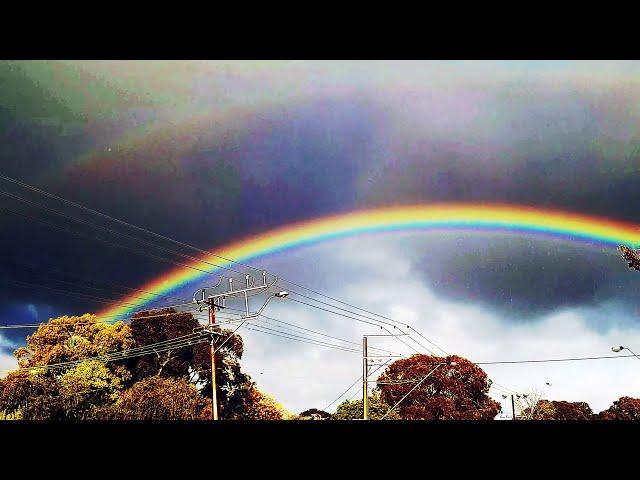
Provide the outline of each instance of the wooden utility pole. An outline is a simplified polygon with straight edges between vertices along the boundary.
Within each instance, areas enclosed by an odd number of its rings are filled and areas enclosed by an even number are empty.
[[[511,397],[512,411],[512,420],[516,420],[515,409],[514,395],[512,393]]]
[[[219,420],[218,411],[217,391],[216,370],[216,353],[214,340],[215,336],[211,334],[210,346],[212,378],[212,420]],[[213,331],[213,325],[215,325],[215,313],[216,305],[212,300],[209,304],[209,311],[208,324]]]
[[[212,420],[219,420],[218,409],[216,367],[216,351],[220,349],[225,343],[231,339],[237,330],[241,327],[249,320],[257,318],[261,316],[263,311],[269,302],[273,297],[284,298],[288,296],[288,291],[281,291],[275,294],[270,295],[259,310],[255,313],[251,313],[249,309],[249,292],[255,292],[267,289],[275,285],[277,278],[269,285],[266,280],[267,272],[262,273],[263,281],[262,285],[253,286],[253,278],[249,275],[245,275],[246,284],[246,288],[238,290],[234,290],[233,285],[233,279],[229,277],[229,288],[226,292],[217,293],[213,295],[207,295],[207,290],[216,288],[222,281],[222,276],[219,282],[215,286],[200,289],[194,293],[193,300],[197,305],[208,305],[208,325],[206,329],[211,336],[210,348],[212,377]],[[215,336],[221,334],[215,330],[215,311],[219,308],[226,308],[225,303],[225,299],[237,296],[244,296],[245,304],[245,314],[240,316],[241,322],[231,334],[216,348],[214,340]]]
[[[367,337],[363,336],[363,420],[369,420],[369,409],[368,386],[368,364],[367,341]]]

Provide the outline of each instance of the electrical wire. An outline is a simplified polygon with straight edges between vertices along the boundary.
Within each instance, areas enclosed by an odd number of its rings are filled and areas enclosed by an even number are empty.
[[[199,252],[222,259],[229,262],[256,270],[267,271],[245,263],[204,250],[194,246],[157,233],[111,216],[56,195],[28,184],[4,175],[0,174],[0,178],[40,194],[57,200],[80,209],[132,228],[150,235]],[[377,314],[340,300],[286,279],[281,280],[285,282],[324,297],[338,302],[391,321],[402,325],[402,323],[390,318]],[[198,259],[198,261],[212,265],[219,266],[207,261],[203,261]],[[428,339],[420,334],[423,338]],[[434,346],[434,343],[429,340]]]
[[[148,345],[105,354],[66,362],[62,362],[40,366],[20,367],[16,371],[46,370],[59,369],[74,366],[87,361],[94,360],[105,362],[115,361],[127,359],[149,354],[161,353],[183,347],[197,344],[207,340],[202,338],[202,335],[196,334],[190,334],[185,336],[163,341]],[[181,338],[181,340],[176,339]]]
[[[0,194],[5,194],[20,201],[39,207],[57,214],[62,216],[73,220],[90,226],[95,228],[99,228],[106,231],[138,241],[142,243],[151,244],[148,242],[139,240],[132,236],[120,233],[108,228],[94,225],[89,222],[84,221],[64,214],[56,210],[36,203],[37,202],[32,202],[23,198],[0,190]],[[210,273],[212,272],[207,272],[200,269],[195,268],[189,265],[181,264],[182,266],[186,266],[201,271],[205,273]],[[204,262],[217,267],[221,267],[220,265],[209,262]],[[344,311],[348,311],[347,310],[330,304],[333,308],[337,308]],[[386,322],[376,321],[379,323],[384,323],[392,326],[397,329],[397,327]],[[354,319],[360,321],[364,320],[359,320],[353,317],[343,315],[344,317]],[[195,259],[193,260],[199,261],[199,259],[190,256],[186,256],[188,258]],[[319,308],[326,311],[330,311],[319,307],[307,304],[316,308]],[[162,250],[168,251],[175,254],[176,252],[171,251],[167,249]],[[121,245],[117,245],[129,249],[131,250],[131,248]],[[327,303],[316,300],[313,300],[319,303]],[[229,269],[237,273],[242,273],[231,269]],[[374,323],[364,321],[365,323],[369,323],[375,325]],[[21,214],[22,213],[11,211],[13,213],[17,213]],[[85,296],[87,295],[81,294],[76,294]],[[186,257],[182,253],[181,256]],[[338,312],[330,312],[335,314]],[[99,238],[98,238],[98,240],[104,240]],[[305,295],[299,294],[297,294],[303,296]],[[301,303],[307,303],[298,301]],[[407,344],[403,340],[403,343]],[[431,350],[430,353],[434,353]],[[176,263],[175,261],[171,263]],[[413,340],[417,342],[414,338]],[[419,344],[425,348],[424,346]],[[416,352],[418,351],[414,349]]]
[[[323,342],[312,338],[301,336],[284,331],[274,329],[260,325],[258,325],[251,323],[246,324],[252,326],[255,330],[255,327],[266,330],[268,331],[263,333],[273,332],[278,334],[282,334],[289,335],[293,339],[302,339],[308,342],[313,342],[320,346],[324,346],[354,353],[360,354],[360,351],[355,349],[338,345],[332,344],[328,342]]]
[[[131,235],[123,233],[113,229],[92,223],[64,213],[57,210],[27,199],[18,195],[13,194],[0,189],[0,194],[34,207],[42,209],[78,223],[121,237],[140,243],[149,247],[153,248],[197,262],[202,262],[196,257],[172,250],[162,246],[153,243],[146,240],[137,238]],[[244,273],[227,267],[223,265],[207,262],[208,264],[240,274]]]
[[[364,320],[353,317],[337,312],[330,310],[305,302],[291,298],[292,301],[303,304],[308,306],[340,316],[352,319],[357,321],[374,325],[379,327],[389,333],[393,336],[399,341],[410,348],[416,353],[420,353],[416,348],[412,346],[407,343],[401,338],[399,336],[393,335],[393,332],[381,325],[376,325]],[[435,353],[431,350],[427,349],[431,354],[435,355]],[[393,328],[397,328],[395,325]]]
[[[260,317],[297,328],[306,331],[319,335],[341,341],[347,343],[359,346],[361,344],[349,340],[327,334],[303,327],[268,316],[261,313]],[[372,350],[375,350],[381,352],[396,354],[400,353],[377,347],[368,347]],[[231,310],[240,311],[245,311],[229,307],[224,307]]]
[[[240,265],[256,270],[262,270],[245,263],[241,262],[207,251],[186,243],[178,241],[167,236],[162,235],[132,224],[66,199],[10,177],[0,174],[0,178],[40,194],[57,200],[67,204],[126,226],[184,247]],[[380,314],[370,311],[314,290],[292,281],[282,278],[281,280],[291,285],[293,285],[313,293],[378,317],[400,324],[403,323]],[[446,354],[447,352],[411,326],[406,326],[411,330],[415,332],[421,337]],[[423,345],[410,335],[410,339],[419,344],[428,351],[433,354],[435,353]],[[350,312],[356,315],[363,315],[354,312]],[[212,263],[205,261],[202,263]],[[332,307],[339,308],[334,305]]]

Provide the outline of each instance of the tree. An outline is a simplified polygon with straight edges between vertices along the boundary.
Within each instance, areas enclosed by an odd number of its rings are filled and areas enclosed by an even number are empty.
[[[130,376],[128,370],[119,362],[103,363],[95,360],[81,362],[85,359],[130,348],[134,344],[129,327],[121,322],[110,324],[98,322],[95,316],[87,314],[82,316],[66,316],[55,318],[42,325],[27,339],[26,346],[18,348],[14,353],[21,368],[8,374],[0,386],[0,411],[14,415],[19,413],[24,420],[79,418],[98,418],[102,410],[115,400],[115,392]],[[60,363],[77,362],[69,365],[58,365],[54,368],[37,368]]]
[[[593,418],[593,412],[590,406],[585,402],[552,401],[552,403],[554,410],[553,420],[589,420]]]
[[[450,419],[456,420],[461,419],[486,420],[493,419],[500,411],[500,404],[488,396],[490,382],[485,372],[475,364],[466,359],[455,355],[444,357],[417,354],[405,359],[399,360],[391,364],[377,380],[382,400],[390,405],[394,405],[409,393],[396,409],[402,419],[435,419],[439,420]],[[411,391],[421,381],[418,387]]]
[[[192,314],[184,312],[178,313],[173,307],[160,310],[139,312],[133,316],[130,325],[133,339],[137,348],[182,337],[191,339],[199,324]],[[189,379],[195,353],[197,346],[181,346],[158,353],[132,358],[127,363],[135,381],[155,376],[171,377]]]
[[[42,371],[37,372],[23,371],[18,370],[9,373],[0,384],[0,411],[5,415],[19,415],[23,420],[64,419],[64,413],[56,379],[49,375],[44,375]]]
[[[613,402],[613,405],[606,410],[602,411],[598,416],[601,420],[640,420],[640,399],[623,396],[618,400]]]
[[[0,418],[22,418],[27,420],[44,419],[101,419],[116,418],[181,419],[210,418],[212,389],[209,338],[198,337],[199,323],[191,314],[168,309],[137,313],[130,325],[101,323],[92,315],[56,318],[41,326],[27,339],[26,346],[15,351],[20,368],[0,381]],[[273,399],[256,388],[250,377],[241,370],[240,362],[243,352],[243,339],[231,331],[217,327],[215,341],[217,351],[216,374],[220,419],[280,419],[289,417],[289,413]],[[161,350],[106,362],[103,355],[167,341]],[[201,338],[206,341],[194,345],[182,343]]]
[[[131,359],[128,365],[137,381],[157,375],[167,378],[182,379],[196,384],[201,394],[210,399],[212,395],[210,347],[208,341],[194,345],[177,347],[155,355],[147,355]],[[240,362],[243,352],[243,342],[241,337],[230,330],[217,328],[215,337],[215,345],[223,347],[216,353],[216,375],[217,391],[220,419],[240,418],[250,397],[254,385],[250,377],[241,370]],[[136,346],[143,346],[162,341],[166,341],[193,334],[200,326],[191,313],[178,312],[174,309],[163,309],[157,311],[140,312],[134,316],[131,322],[132,335]]]
[[[518,419],[523,420],[541,419],[549,417],[553,414],[553,406],[547,401],[542,399],[542,392],[533,390],[525,394],[516,396],[516,408],[519,413],[517,416]]]
[[[384,420],[397,420],[401,418],[396,411],[389,412],[390,407],[381,397],[379,391],[374,391],[372,395],[369,399],[369,418],[372,420],[379,420],[388,413]],[[336,411],[331,417],[332,420],[348,420],[363,419],[363,403],[362,399],[352,401],[346,400],[337,407]]]
[[[640,250],[635,250],[622,245],[617,248],[622,254],[623,258],[627,261],[630,269],[634,269],[640,271]]]
[[[331,414],[325,411],[320,410],[315,408],[311,408],[302,412],[298,415],[298,419],[305,420],[327,420],[331,418]]]
[[[183,379],[165,378],[154,376],[137,382],[130,388],[121,394],[112,413],[112,418],[124,420],[190,420],[206,418],[203,414],[206,406],[206,400],[200,395],[195,386]]]
[[[27,337],[26,346],[18,348],[14,353],[21,368],[49,365],[65,362],[80,360],[130,348],[134,345],[130,327],[121,322],[110,324],[97,321],[94,315],[87,314],[82,316],[66,316],[50,319],[47,323],[40,325],[34,333]],[[56,374],[61,374],[69,367],[56,369]],[[115,372],[120,364],[116,361],[113,365]]]
[[[270,396],[261,391],[256,388],[252,388],[247,397],[244,408],[241,414],[234,417],[235,419],[252,420],[281,420],[288,419],[291,415],[282,405],[277,402]]]
[[[593,412],[589,405],[585,402],[552,401],[543,399],[539,399],[536,404],[531,407],[526,408],[521,412],[520,419],[527,420],[591,420],[593,417]]]
[[[88,360],[79,364],[67,372],[60,378],[58,390],[60,395],[65,418],[70,419],[99,419],[108,416],[110,408],[118,398],[123,383],[120,377],[113,374],[103,362],[96,360]]]

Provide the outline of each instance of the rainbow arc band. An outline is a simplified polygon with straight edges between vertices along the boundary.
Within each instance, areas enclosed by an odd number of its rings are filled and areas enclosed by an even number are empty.
[[[231,243],[199,257],[203,261],[232,266],[231,262],[221,260],[218,255],[241,262],[250,262],[262,257],[313,244],[363,234],[391,232],[408,232],[417,231],[450,232],[454,231],[477,232],[487,231],[513,233],[523,235],[535,235],[612,248],[623,244],[633,248],[640,246],[640,225],[613,220],[606,218],[532,207],[498,204],[473,204],[445,203],[364,210],[338,215],[334,215],[281,227]],[[186,267],[181,267],[170,271],[140,287],[141,291],[151,291],[165,295],[200,280],[208,274]],[[99,313],[100,317],[121,318],[152,303],[154,299],[140,299],[135,291]],[[191,265],[196,266],[201,262],[193,261]],[[217,271],[212,267],[211,272]]]

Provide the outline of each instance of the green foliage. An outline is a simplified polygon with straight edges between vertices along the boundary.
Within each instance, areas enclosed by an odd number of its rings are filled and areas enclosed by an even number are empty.
[[[165,378],[154,376],[135,383],[132,387],[121,394],[112,413],[112,418],[124,420],[192,420],[205,418],[203,414],[206,404],[205,399],[199,394],[194,385],[183,379]]]
[[[297,419],[312,420],[327,420],[331,418],[331,414],[325,411],[314,408],[303,411],[297,417]]]
[[[118,398],[122,385],[122,381],[117,375],[113,374],[105,364],[96,360],[86,360],[65,373],[59,380],[59,389],[62,405],[66,418],[73,419],[97,419],[102,418]]]
[[[208,342],[105,363],[95,357],[193,334],[200,325],[191,314],[165,309],[159,311],[138,313],[129,326],[120,322],[112,324],[98,322],[93,315],[55,318],[40,326],[36,332],[27,338],[27,344],[14,352],[20,367],[0,381],[0,418],[47,419],[134,419],[178,420],[211,418],[211,362]],[[228,340],[217,353],[216,374],[220,419],[288,419],[291,415],[274,400],[257,389],[249,376],[241,371],[240,362],[243,352],[242,338],[229,330],[219,329],[214,341],[219,345]],[[37,368],[64,362],[79,362],[54,368]]]
[[[336,411],[331,417],[332,420],[348,420],[363,419],[363,399],[357,400],[346,400],[339,405]],[[378,392],[374,391],[372,396],[369,399],[369,416],[371,420],[379,420],[389,411],[390,407],[387,403],[382,400]],[[396,420],[401,419],[395,410],[390,412],[385,418],[385,420]]]
[[[0,421],[5,420],[21,420],[22,416],[21,412],[17,411],[17,412],[10,414],[5,413],[7,412],[0,412]]]
[[[87,314],[82,316],[65,316],[52,319],[47,323],[40,326],[33,334],[28,337],[26,346],[18,348],[14,353],[18,361],[20,367],[25,368],[79,360],[131,348],[134,344],[130,327],[120,322],[113,324],[98,322],[95,316]],[[62,373],[67,369],[56,369],[56,374]]]
[[[146,355],[132,359],[127,364],[132,373],[134,379],[138,381],[158,375],[167,378],[182,379],[195,384],[202,396],[211,399],[212,395],[210,345],[206,342],[197,345],[182,347],[163,352],[157,355]],[[250,377],[241,370],[240,362],[243,352],[243,341],[239,335],[232,335],[232,331],[218,328],[218,333],[215,337],[216,345],[225,344],[216,354],[216,382],[220,419],[241,419],[255,386]],[[189,313],[179,313],[172,309],[156,311],[151,315],[147,312],[140,312],[131,320],[131,330],[136,346],[142,346],[191,334],[199,325],[197,320]]]

